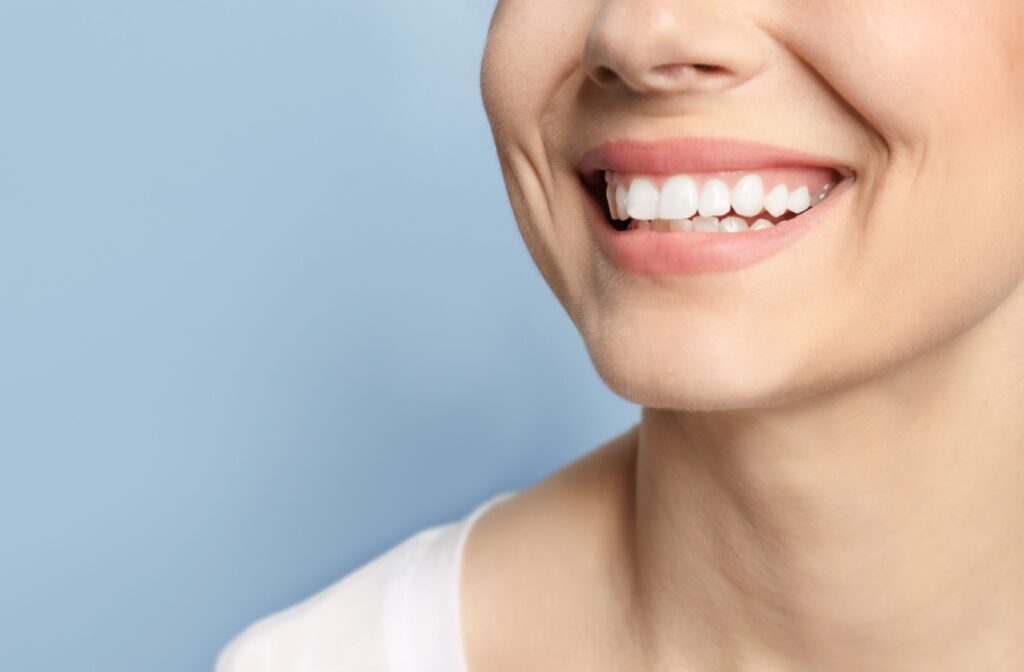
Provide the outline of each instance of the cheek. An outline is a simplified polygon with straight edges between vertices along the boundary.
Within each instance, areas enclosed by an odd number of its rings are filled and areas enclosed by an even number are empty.
[[[882,159],[864,168],[859,197],[860,227],[851,233],[856,260],[848,275],[851,301],[860,295],[864,312],[897,328],[936,331],[950,330],[993,309],[1015,287],[1024,271],[1024,201],[1016,195],[1024,173],[1024,75],[1019,68],[1024,47],[1017,38],[1024,8],[1017,0],[866,2],[852,0],[844,3],[813,3],[794,42],[876,135]],[[827,44],[812,38],[828,26],[836,38]]]
[[[1018,67],[1024,50],[1020,40],[1020,27],[1024,18],[1024,5],[1017,0],[904,0],[900,2],[878,2],[874,0],[847,0],[843,2],[799,3],[801,19],[786,37],[824,75],[827,82],[889,142],[914,142],[927,132],[974,123],[979,131],[982,119],[997,119],[1001,127],[1008,119],[1007,110],[1019,109],[1024,96],[1024,78]],[[832,40],[819,39],[822,34],[832,35]]]
[[[579,304],[588,284],[580,258],[590,254],[584,221],[583,192],[573,173],[551,163],[560,156],[551,134],[553,127],[557,139],[565,125],[566,96],[577,83],[579,57],[596,3],[586,0],[553,3],[546,0],[503,0],[494,16],[481,67],[482,94],[517,223],[527,248],[548,284],[573,317],[580,311],[571,304]]]
[[[481,78],[485,106],[493,124],[510,131],[509,138],[516,129],[521,134],[529,135],[538,127],[554,92],[577,67],[579,54],[590,22],[588,15],[596,3],[570,0],[555,3],[548,0],[503,0],[494,15],[483,58]]]

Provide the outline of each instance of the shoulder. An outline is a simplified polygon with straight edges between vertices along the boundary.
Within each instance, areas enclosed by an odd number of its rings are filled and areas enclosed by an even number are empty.
[[[634,428],[566,465],[482,519],[466,542],[461,580],[465,653],[469,670],[484,669],[493,671],[555,669],[568,648],[592,648],[596,616],[606,610],[599,587],[617,579],[611,570],[621,566],[620,555],[627,546],[623,530],[627,530],[633,455]]]
[[[224,647],[217,658],[215,672],[317,672],[329,670],[350,669],[362,672],[383,672],[401,668],[391,663],[395,647],[401,644],[396,622],[408,609],[409,596],[417,573],[422,574],[425,561],[442,551],[461,520],[422,530],[399,543],[330,586],[297,604],[259,620],[245,629]]]

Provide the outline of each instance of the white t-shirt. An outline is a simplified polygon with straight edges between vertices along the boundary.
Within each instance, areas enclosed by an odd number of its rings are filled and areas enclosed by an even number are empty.
[[[461,634],[459,583],[463,546],[473,524],[488,508],[516,493],[511,491],[498,494],[475,507],[467,517],[418,532],[322,591],[293,606],[255,622],[233,639],[219,654],[214,672],[468,672]]]

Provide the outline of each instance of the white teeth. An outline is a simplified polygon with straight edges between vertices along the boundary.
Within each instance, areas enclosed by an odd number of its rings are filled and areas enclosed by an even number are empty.
[[[702,217],[714,217],[726,214],[730,209],[730,191],[726,183],[719,179],[709,179],[704,184],[701,191],[698,211]]]
[[[669,178],[662,187],[659,203],[659,217],[663,219],[687,219],[697,213],[700,195],[693,179],[688,176],[682,175]]]
[[[621,220],[627,220],[629,217],[626,208],[626,204],[628,192],[622,184],[616,185],[615,196],[617,218]]]
[[[630,186],[626,200],[628,215],[635,219],[658,219],[658,210],[659,192],[652,181],[642,178],[635,178]]]
[[[720,227],[721,231],[726,232],[740,232],[748,230],[748,224],[743,218],[736,216],[730,216],[721,220]]]
[[[693,231],[700,232],[718,232],[720,229],[720,220],[716,217],[711,217],[702,216],[692,219]]]
[[[764,205],[765,209],[773,216],[778,217],[785,213],[788,205],[788,189],[785,184],[780,184],[770,191],[765,198]]]
[[[732,190],[731,199],[732,208],[737,214],[748,217],[756,215],[762,211],[765,198],[762,178],[755,174],[749,174],[740,179]]]
[[[661,219],[650,220],[646,219],[635,219],[630,222],[627,230],[644,230],[658,232],[691,232],[718,233],[731,233],[762,230],[775,227],[770,220],[761,217],[751,225],[744,219],[738,216],[731,216],[724,218],[699,216],[694,218],[675,219],[671,220]]]
[[[789,212],[798,215],[817,205],[829,195],[836,185],[835,181],[826,182],[812,193],[807,184],[791,189],[785,184],[779,184],[765,194],[764,178],[758,173],[744,174],[731,189],[725,180],[708,176],[702,183],[690,175],[624,178],[605,170],[606,196],[612,220],[634,221],[633,228],[661,231],[742,231],[741,224],[755,231],[776,226],[766,217],[781,218]],[[762,211],[768,214],[749,225]],[[635,225],[640,221],[646,221],[644,226]]]
[[[807,210],[810,206],[810,199],[809,188],[805,185],[788,194],[787,205],[787,209],[792,212],[798,214]]]

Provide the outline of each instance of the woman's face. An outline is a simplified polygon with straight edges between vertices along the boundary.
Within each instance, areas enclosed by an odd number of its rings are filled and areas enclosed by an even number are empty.
[[[702,409],[740,408],[781,403],[869,378],[976,325],[1015,290],[1024,270],[1024,118],[1024,4],[1015,0],[502,0],[496,10],[482,67],[482,89],[515,215],[530,254],[578,328],[601,377],[619,395],[650,407]],[[685,213],[699,203],[698,216],[720,211],[721,184],[705,194],[708,181],[721,179],[735,215],[740,203],[785,182],[788,195],[807,185],[813,199],[826,181],[836,185],[820,204],[804,211],[799,196],[775,196],[801,215],[783,214],[771,229],[709,233],[658,230],[687,228]],[[744,235],[744,264],[707,262],[717,238],[702,253],[694,240]],[[654,231],[614,230],[609,212],[615,209],[641,229],[652,219]],[[689,237],[686,243],[658,243],[653,236]],[[771,145],[775,149],[736,144],[737,140]],[[776,249],[789,230],[801,232]]]

